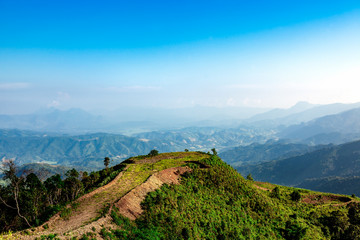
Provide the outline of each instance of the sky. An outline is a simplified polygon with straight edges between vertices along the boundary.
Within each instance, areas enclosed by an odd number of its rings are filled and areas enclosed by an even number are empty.
[[[65,0],[37,1],[0,0],[0,114],[24,114],[51,107],[62,109],[81,108],[90,111],[115,110],[127,107],[153,107],[169,109],[200,106],[224,108],[231,107],[287,108],[302,100],[317,104],[325,104],[337,102],[347,103],[360,102],[360,1],[323,1],[282,1],[257,0],[253,1],[136,1],[69,1]]]

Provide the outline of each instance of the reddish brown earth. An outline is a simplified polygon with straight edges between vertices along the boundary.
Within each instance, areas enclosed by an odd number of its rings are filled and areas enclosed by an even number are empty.
[[[132,190],[118,201],[115,205],[119,210],[122,215],[129,218],[129,219],[134,220],[141,215],[143,211],[140,204],[144,200],[146,196],[149,192],[154,191],[159,188],[164,184],[179,184],[180,175],[186,172],[192,170],[187,167],[176,167],[174,168],[170,168],[156,173],[149,177],[147,181]]]
[[[33,239],[41,237],[42,235],[57,234],[57,238],[62,239],[70,239],[75,236],[80,237],[84,234],[91,232],[96,235],[96,239],[102,239],[99,233],[102,228],[116,228],[109,214],[113,206],[116,206],[121,214],[133,220],[141,215],[142,211],[141,207],[141,203],[149,192],[153,191],[161,187],[164,183],[169,184],[179,184],[181,174],[191,170],[189,167],[175,167],[166,169],[161,171],[149,170],[150,176],[145,182],[139,184],[134,181],[132,176],[137,173],[135,169],[137,164],[151,164],[163,159],[177,159],[186,157],[186,153],[178,156],[173,156],[166,154],[162,154],[152,158],[148,158],[137,160],[136,163],[129,165],[112,181],[108,184],[89,193],[81,197],[75,201],[76,207],[71,209],[71,214],[65,218],[61,217],[60,213],[56,214],[47,222],[41,226],[32,230],[28,230],[26,235],[22,232],[15,235],[15,239]],[[110,209],[102,215],[99,213],[107,207]]]
[[[352,200],[351,198],[343,196],[331,195],[319,195],[313,194],[315,195],[309,195],[305,196],[302,200],[302,202],[315,205],[328,203],[336,201],[337,202],[342,202],[339,204],[335,204],[338,205],[344,205],[348,204],[353,201]]]

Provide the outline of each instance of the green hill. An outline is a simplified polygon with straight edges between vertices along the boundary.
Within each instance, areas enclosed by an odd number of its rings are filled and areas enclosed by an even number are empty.
[[[150,155],[131,158],[120,165],[104,172],[116,176],[111,182],[74,200],[64,209],[42,225],[13,234],[16,239],[54,239],[58,237],[64,239],[360,239],[360,204],[358,198],[310,191],[245,180],[237,171],[225,163],[216,155],[194,152],[183,152],[158,154],[152,151]],[[6,206],[0,206],[2,210]]]

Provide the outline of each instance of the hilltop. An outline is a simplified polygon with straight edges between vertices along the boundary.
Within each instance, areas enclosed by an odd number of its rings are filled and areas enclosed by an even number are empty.
[[[112,172],[115,176],[112,181],[72,201],[58,213],[37,227],[33,227],[14,234],[17,239],[183,239],[355,239],[360,237],[358,226],[360,222],[360,204],[358,198],[341,195],[328,194],[252,181],[250,176],[246,179],[219,158],[214,149],[213,154],[197,152],[180,152],[148,155],[130,158],[120,165],[105,171]]]

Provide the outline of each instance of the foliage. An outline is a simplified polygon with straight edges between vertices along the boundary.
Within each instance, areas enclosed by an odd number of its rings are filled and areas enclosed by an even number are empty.
[[[62,179],[59,173],[48,178],[43,182],[38,178],[36,174],[32,173],[18,177],[16,174],[16,166],[14,162],[9,161],[4,173],[4,180],[9,181],[10,184],[0,186],[0,219],[0,232],[23,229],[29,226],[38,226],[49,219],[54,214],[61,211],[60,216],[65,219],[69,217],[77,206],[71,202],[84,194],[109,182],[113,179],[125,168],[126,164],[122,164],[116,165],[110,168],[88,174],[85,172],[81,174],[75,169],[68,170],[65,174],[66,178]],[[72,207],[65,207],[69,202]],[[52,239],[48,235],[45,239]]]
[[[182,177],[181,185],[164,185],[159,189],[148,194],[142,205],[144,211],[141,217],[134,222],[118,214],[116,208],[112,211],[111,216],[120,229],[111,231],[115,239],[295,239],[357,239],[360,228],[355,223],[360,219],[359,208],[356,204],[348,210],[343,206],[340,214],[333,213],[334,208],[329,205],[319,207],[301,202],[301,195],[307,196],[314,193],[310,191],[279,186],[272,187],[272,191],[257,190],[251,185],[256,182],[250,181],[245,181],[237,172],[215,155],[208,155],[208,157],[198,161],[200,164],[188,164],[193,168],[192,172],[185,173]],[[291,195],[297,196],[292,201]]]
[[[154,149],[150,151],[148,155],[148,156],[153,157],[158,155],[159,154],[158,150]]]
[[[280,199],[280,191],[279,187],[276,186],[272,191],[271,193],[271,197],[277,198]]]
[[[158,161],[141,161],[145,156],[130,158],[128,168],[133,173],[132,180],[141,183],[145,181],[153,172],[185,164],[193,170],[182,174],[180,185],[169,185],[165,184],[160,188],[148,194],[142,203],[143,213],[137,220],[133,221],[119,214],[117,208],[111,207],[111,216],[118,229],[103,228],[100,232],[103,239],[279,239],[360,239],[360,204],[357,200],[343,196],[328,195],[305,190],[246,180],[231,167],[214,154],[208,154],[192,152],[184,153],[177,152],[161,154],[153,158]],[[62,208],[62,216],[70,215],[77,205],[70,203],[71,209],[63,206],[69,206],[67,186],[66,181],[79,181],[83,186],[80,195],[103,184],[109,178],[114,177],[127,166],[123,163],[102,171],[95,172],[88,174],[77,174],[72,170],[67,174],[67,178],[63,180],[57,175],[47,179],[43,183],[34,176],[29,174],[21,183],[21,206],[24,206],[21,213],[28,218],[31,224],[36,225],[36,218],[41,222],[52,213]],[[8,215],[0,214],[0,224],[12,224],[18,229],[27,227],[23,219],[19,217],[14,209],[8,208],[1,202],[0,206]],[[10,188],[2,187],[0,194],[6,203],[14,204]],[[36,195],[43,196],[38,207],[31,208],[26,201],[37,191]],[[346,200],[347,204],[338,204],[320,203],[323,198],[330,199],[331,196],[339,200]],[[83,239],[90,239],[94,236],[89,233],[80,237]],[[107,205],[103,210],[102,215],[107,214],[111,206]],[[58,236],[48,235],[43,239],[53,239]],[[37,210],[39,215],[34,218],[30,218]],[[311,199],[319,201],[312,204]]]
[[[251,174],[249,173],[246,178],[248,180],[253,181],[255,179],[253,179]]]
[[[296,202],[300,201],[301,197],[301,194],[300,193],[296,188],[290,195],[292,201],[296,201]]]
[[[109,157],[105,157],[104,160],[104,165],[106,168],[107,169],[110,163],[110,158]]]
[[[213,155],[217,156],[217,152],[215,148],[212,148],[211,150],[213,154]]]

